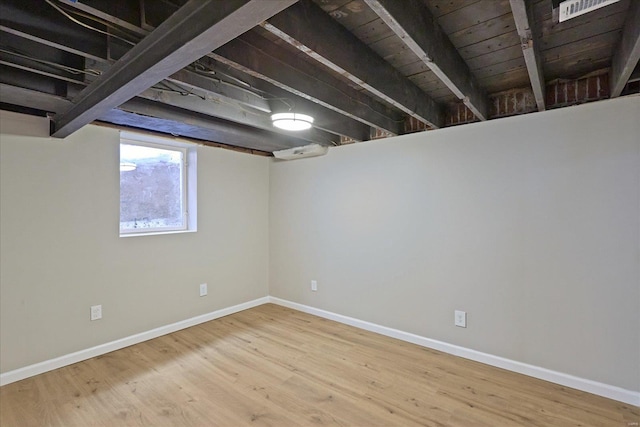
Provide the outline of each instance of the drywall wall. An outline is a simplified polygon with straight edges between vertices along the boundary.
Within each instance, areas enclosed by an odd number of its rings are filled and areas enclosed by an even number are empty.
[[[198,147],[198,231],[194,233],[119,238],[119,132],[112,128],[88,126],[64,140],[49,139],[47,119],[2,112],[0,126],[0,243],[1,258],[0,273],[0,370],[4,372],[261,297],[268,295],[268,159],[210,147]],[[103,320],[89,321],[90,305],[103,304]],[[208,297],[198,297],[199,283],[208,283]]]
[[[410,135],[331,149],[328,156],[287,162],[272,161],[270,173],[270,295],[453,344],[634,391],[640,390],[640,101],[636,96],[557,110]],[[467,311],[467,329],[454,327],[454,309]],[[310,280],[318,280],[318,292],[310,292]]]

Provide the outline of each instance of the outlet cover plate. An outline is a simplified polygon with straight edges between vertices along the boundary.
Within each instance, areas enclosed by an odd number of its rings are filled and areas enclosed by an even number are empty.
[[[454,310],[454,324],[459,327],[466,328],[466,312],[458,310]]]
[[[102,318],[102,306],[100,305],[95,305],[90,307],[90,320],[93,321],[98,320]]]
[[[199,285],[199,296],[202,297],[207,295],[208,293],[208,287],[206,283],[204,283]]]
[[[317,282],[316,280],[312,280],[311,283],[311,290],[315,292],[316,290],[317,292]]]

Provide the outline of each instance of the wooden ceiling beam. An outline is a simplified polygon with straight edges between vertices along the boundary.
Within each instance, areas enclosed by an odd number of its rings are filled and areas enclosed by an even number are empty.
[[[209,56],[216,61],[255,77],[259,78],[296,95],[309,100],[373,127],[383,129],[394,134],[400,134],[402,120],[398,117],[393,116],[393,112],[381,103],[352,88],[347,84],[319,68],[300,60],[297,56],[256,34],[249,32],[222,46]],[[204,61],[211,58],[203,58]]]
[[[289,135],[283,135],[270,131],[253,128],[245,125],[241,125],[204,115],[139,98],[135,98],[122,104],[119,109],[113,109],[101,116],[97,120],[124,126],[181,136],[228,145],[266,152],[306,145],[310,141]],[[67,110],[72,104],[68,99],[52,94],[10,85],[0,82],[0,98],[6,103],[31,108],[36,105],[42,110],[56,113]]]
[[[448,38],[422,0],[363,0],[387,25],[417,56],[474,114],[479,120],[486,120],[488,116],[488,98],[469,69],[467,65]]]
[[[266,113],[271,113],[269,101],[259,98],[253,91],[241,88],[235,85],[226,84],[221,80],[214,77],[208,77],[186,69],[181,69],[166,79],[186,88],[205,91],[200,95],[220,101],[216,109],[208,109],[207,113],[219,118],[239,121],[251,122],[252,115],[242,111],[242,105]],[[345,136],[360,141],[368,139],[370,128],[366,125],[351,119],[291,94],[283,94],[275,87],[263,87],[263,91],[271,91],[274,96],[286,96],[293,99],[297,106],[302,106],[317,119],[313,126],[317,129],[318,138],[313,141],[326,144],[337,142],[338,138],[332,137],[326,133]],[[73,40],[65,40],[63,44],[55,43],[27,33],[17,32],[10,28],[0,26],[0,30],[6,30],[11,34],[68,52],[74,53],[87,58],[85,68],[105,72],[109,69],[108,61],[86,51],[80,51],[71,47]],[[142,93],[142,97],[156,100],[168,95],[156,91],[152,93]],[[84,49],[95,44],[95,40],[99,38],[98,33],[91,33],[87,35],[93,42],[85,44]],[[265,116],[259,119],[261,126],[255,126],[265,129],[269,118]],[[65,111],[60,109],[52,110],[44,107],[45,110],[60,114]],[[234,112],[229,108],[229,104],[238,104]],[[67,100],[64,105],[70,108],[74,105]],[[178,100],[182,104],[190,104],[185,100]],[[191,105],[198,104],[191,99]],[[92,81],[95,77],[88,76]],[[79,80],[74,83],[84,83]],[[13,67],[15,64],[6,64]]]
[[[195,87],[185,91],[191,96],[186,96],[176,91],[165,90],[154,87],[141,92],[137,97],[180,108],[184,110],[199,113],[215,119],[220,119],[284,135],[291,137],[291,132],[274,128],[269,114],[243,108],[236,102],[219,102],[216,94]],[[298,139],[307,143],[317,143],[324,146],[338,145],[339,137],[317,129],[311,129],[294,133]],[[125,102],[123,109],[127,108]]]
[[[69,25],[70,21],[52,9],[43,1],[39,7],[44,7],[46,11],[51,10],[51,13],[34,15],[34,7],[27,2],[16,0],[4,0],[0,5],[0,14],[1,20],[0,31],[40,43],[78,55],[89,57],[98,61],[105,61],[108,50],[106,37],[96,37],[97,33],[79,25]]]
[[[58,36],[51,34],[51,37],[38,29],[30,29],[28,33],[21,29],[17,29],[15,25],[10,26],[0,25],[0,32],[10,34],[48,46],[67,52],[80,56],[103,62],[109,62],[106,58],[107,54],[106,42],[104,48],[95,48],[86,45],[90,43],[82,43],[71,37],[69,37],[63,40]],[[93,36],[88,39],[93,39]]]
[[[30,89],[15,86],[4,83],[0,83],[0,99],[5,103],[30,108],[35,108],[34,106],[41,110],[54,113],[62,112],[68,109],[72,104],[70,101],[63,97]]]
[[[630,2],[631,3],[623,29],[620,41],[612,59],[611,73],[610,77],[611,97],[618,97],[622,92],[640,59],[640,1],[635,0]]]
[[[182,136],[237,146],[245,148],[271,152],[278,150],[302,146],[309,144],[306,140],[289,135],[284,135],[273,132],[223,120],[195,112],[140,98],[134,98],[121,105],[118,109],[114,109],[101,116],[99,120],[127,126],[156,131],[177,136]]]
[[[261,92],[270,99],[269,103],[278,102],[283,99],[293,104],[300,111],[315,117],[314,127],[358,141],[365,141],[369,139],[371,127],[363,122],[354,119],[332,109],[327,108],[306,98],[301,97],[294,94],[263,79],[252,76],[241,71],[224,64],[218,63],[209,58],[209,64],[216,73],[224,77],[228,77],[238,80],[241,84]]]
[[[221,2],[214,0],[190,0],[133,48],[73,100],[74,106],[54,120],[52,136],[64,138],[141,92],[213,50],[248,30],[294,3],[297,0],[228,0]]]
[[[337,73],[341,74],[353,82],[397,108],[434,128],[442,127],[443,123],[443,113],[439,105],[412,82],[310,0],[302,0],[296,4],[271,18],[262,24],[265,29]]]
[[[218,78],[214,74],[208,75],[204,75],[197,72],[182,69],[168,77],[167,81],[183,86],[189,89],[200,90],[206,91],[207,94],[213,97],[220,103],[236,103],[245,107],[249,107],[251,111],[256,110],[265,113],[271,113],[269,102],[262,96],[248,89],[239,87],[237,84],[230,84]]]
[[[151,32],[147,30],[131,23],[123,19],[114,16],[76,0],[62,0],[65,5],[76,9],[87,14],[94,16],[104,21],[109,22],[125,29],[141,37],[146,36]],[[154,7],[165,6],[165,5],[160,4],[158,5],[154,5]],[[141,3],[139,7],[144,8],[144,3]],[[122,11],[124,8],[120,8]]]
[[[542,66],[542,61],[539,49],[539,41],[534,29],[535,24],[532,9],[532,2],[528,0],[510,0],[511,9],[519,36],[521,41],[521,45],[531,85],[539,112],[546,110],[545,101],[545,81]]]

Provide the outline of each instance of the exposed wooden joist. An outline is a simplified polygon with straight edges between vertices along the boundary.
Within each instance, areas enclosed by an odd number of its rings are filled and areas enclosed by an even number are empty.
[[[393,113],[383,105],[320,69],[300,60],[289,52],[274,45],[262,37],[250,32],[226,44],[215,51],[211,57],[217,61],[255,77],[265,80],[274,85],[373,127],[383,129],[394,134],[400,134],[400,123],[397,117],[389,116]]]
[[[216,79],[201,75],[183,68],[166,79],[188,88],[200,88],[208,92],[205,96],[211,97],[221,108],[215,110],[215,114],[229,110],[224,103],[236,103],[268,113],[270,110],[269,101],[259,98],[252,92]],[[368,139],[370,127],[289,93],[282,93],[279,88],[263,82],[270,87],[262,86],[264,91],[270,91],[273,96],[287,97],[293,99],[296,105],[316,117],[315,128],[327,132],[348,137],[360,141]],[[108,68],[106,57],[95,60],[96,56],[86,51],[79,51],[67,45],[53,44],[49,41],[21,32],[16,33],[11,29],[7,29],[9,33],[65,51],[87,57],[85,68],[105,72]],[[324,135],[318,142],[338,141]],[[9,66],[21,68],[19,64],[7,63]],[[231,119],[227,116],[217,114],[218,118]],[[73,104],[67,101],[66,105],[70,108]],[[53,77],[67,79],[62,76],[56,75]],[[66,40],[65,43],[72,43],[72,40]],[[89,42],[84,48],[93,45]],[[62,113],[62,110],[56,110],[55,113]],[[42,73],[33,69],[26,70]],[[98,37],[97,32],[93,38]],[[242,109],[239,105],[237,110]],[[74,83],[83,83],[78,81]]]
[[[128,101],[121,105],[120,110],[112,110],[101,116],[98,120],[120,125],[220,143],[221,144],[232,145],[265,152],[309,144],[307,140],[288,135],[282,135],[264,130],[254,129],[248,126],[234,124],[229,122],[171,107],[143,99],[137,98]],[[56,113],[67,110],[72,104],[68,99],[47,93],[0,83],[0,98],[6,103],[31,108],[36,105],[42,110]]]
[[[363,0],[418,57],[475,115],[479,120],[486,120],[488,116],[488,106],[487,97],[482,90],[466,64],[424,3],[420,0]]]
[[[370,133],[369,125],[362,123],[329,109],[285,91],[263,80],[255,79],[251,86],[268,93],[275,97],[279,97],[291,99],[297,107],[312,115],[315,119],[314,127],[321,130],[350,138],[357,141],[367,140]],[[268,112],[270,108],[267,101],[259,101],[242,89],[236,89],[221,82],[183,69],[166,78],[182,85],[193,87],[198,86],[222,97],[229,97],[240,103],[262,111]],[[108,62],[105,48],[100,51],[91,51],[91,47],[98,44],[96,39],[101,39],[98,33],[89,33],[83,40],[91,39],[91,43],[80,43],[74,47],[74,37],[67,38],[58,43],[8,27],[0,26],[0,30],[36,42],[87,58],[87,63],[85,68],[106,71]],[[111,42],[110,51],[115,46]]]
[[[122,125],[158,131],[168,134],[186,136],[193,138],[265,151],[273,151],[307,145],[308,141],[289,135],[283,135],[273,132],[222,120],[206,115],[139,98],[134,98],[120,106],[118,110],[113,110],[101,116],[100,120]],[[134,113],[133,116],[125,112]]]
[[[620,41],[612,59],[610,79],[611,97],[616,97],[620,95],[623,90],[640,59],[640,1],[632,0],[627,16]]]
[[[76,24],[69,25],[70,21],[44,2],[39,2],[35,5],[28,2],[17,0],[3,0],[0,4],[0,31],[11,34],[75,54],[88,57],[100,61],[105,61],[108,53],[107,38],[91,30]]]
[[[290,100],[297,109],[311,115],[315,118],[314,127],[358,141],[364,141],[369,139],[370,131],[370,126],[366,124],[346,116],[332,109],[327,108],[317,103],[294,94],[270,83],[266,80],[249,75],[227,65],[219,63],[209,59],[209,64],[216,72],[234,79],[238,79],[249,87],[256,89],[273,98],[270,102],[276,102],[280,99]]]
[[[3,25],[0,25],[0,31],[18,36],[30,40],[49,46],[71,53],[101,61],[106,61],[106,49],[91,49],[71,37],[63,42],[62,40],[57,41],[58,37],[49,37],[41,32],[37,36],[33,31],[28,33],[19,29]],[[75,46],[71,46],[71,44],[75,44]]]
[[[436,128],[443,125],[443,114],[440,107],[427,95],[397,70],[310,0],[301,0],[300,2],[270,19],[262,24],[265,29],[336,72],[340,74],[409,115]]]
[[[63,137],[67,136],[156,83],[220,46],[294,3],[297,0],[229,0],[222,2],[211,0],[203,1],[191,0],[129,51],[106,72],[90,85],[74,100],[74,106],[68,111],[55,119],[52,135],[56,137]]]
[[[269,102],[259,95],[249,90],[241,88],[237,85],[232,85],[215,78],[215,75],[209,76],[191,71],[185,68],[178,71],[165,79],[162,84],[169,85],[165,89],[174,91],[185,96],[194,95],[208,102],[212,102],[224,109],[225,108],[231,106],[237,111],[243,111],[244,107],[248,107],[247,114],[260,112],[267,113],[271,113]],[[92,60],[85,60],[85,69],[95,70],[99,73],[103,73],[107,71],[109,67]],[[91,82],[95,80],[97,76],[86,75],[86,81]],[[240,115],[238,120],[244,120]],[[229,117],[220,117],[222,118],[229,119]]]
[[[65,5],[69,6],[108,22],[115,24],[139,36],[145,36],[149,34],[149,31],[124,20],[92,7],[82,2],[79,2],[75,0],[62,0]]]
[[[141,127],[129,126],[125,124],[127,116],[136,116],[136,113],[130,113],[125,111],[117,110],[121,114],[118,116],[114,115],[110,117],[104,117],[92,123],[93,125],[121,130],[125,128],[133,130],[138,133],[153,135],[156,135],[162,138],[166,138],[167,134],[155,129],[150,125],[146,128]],[[241,147],[234,145],[220,143],[189,136],[185,134],[179,136],[179,138],[187,140],[198,145],[221,148],[228,150],[267,157],[273,157],[272,152],[255,149]],[[112,119],[115,121],[106,121]],[[121,122],[123,123],[117,123],[117,121]]]
[[[243,88],[238,84],[232,84],[221,79],[215,79],[216,74],[210,76],[183,69],[172,75],[166,80],[190,91],[194,91],[205,97],[215,104],[216,108],[210,109],[210,114],[218,117],[253,125],[260,128],[286,133],[289,131],[281,131],[273,127],[270,118],[272,111],[270,104],[277,101],[257,95],[255,89]],[[315,118],[314,129],[309,136],[315,142],[322,144],[332,144],[340,139],[329,136],[327,132],[337,135],[343,135],[348,134],[359,140],[368,132],[369,128],[359,123],[347,123],[355,121],[342,115],[338,119],[335,113],[318,105],[307,102],[300,98],[292,99],[293,95],[288,93],[279,95],[277,90],[270,94],[270,98],[287,97],[299,108]],[[219,113],[230,109],[236,112],[227,118]],[[267,113],[260,116],[259,112]]]
[[[95,42],[101,38],[93,34],[88,37],[79,37],[80,42],[74,37],[66,37],[61,39],[57,37],[50,38],[40,30],[31,30],[27,32],[10,27],[0,25],[0,31],[51,47],[102,63],[110,63],[114,61],[110,58],[118,58],[123,56],[129,48],[110,39],[102,48]]]
[[[196,88],[191,89],[189,97],[172,91],[150,88],[138,94],[139,98],[147,99],[186,110],[203,114],[211,117],[225,120],[273,132],[291,136],[291,133],[274,127],[268,114],[242,108],[239,104],[230,102],[220,103],[215,94]],[[301,140],[328,146],[335,145],[339,142],[339,137],[313,128],[294,134]]]
[[[63,97],[58,96],[16,86],[0,83],[0,100],[5,103],[31,108],[35,106],[44,111],[58,113],[67,110],[72,104],[70,101]]]
[[[534,29],[534,19],[532,11],[532,3],[528,0],[510,0],[511,7],[517,30],[521,41],[521,45],[531,85],[539,112],[546,110],[545,101],[545,81],[542,66],[542,60],[539,51],[539,43],[538,38]]]
[[[0,54],[0,65],[11,67],[25,71],[30,72],[64,81],[74,83],[81,83],[76,78],[67,76],[61,71],[47,71],[39,63],[19,58],[15,58],[11,61],[5,60],[2,54]]]
[[[62,97],[15,86],[0,83],[0,98],[5,103],[31,108],[37,104],[43,111],[56,112],[63,112],[72,105],[70,101]],[[158,133],[164,128],[171,125],[166,119],[159,119],[140,115],[126,111],[118,110],[112,110],[98,120],[117,125],[120,129],[121,126],[132,127]],[[267,151],[250,148],[243,148],[221,142],[220,134],[194,125],[184,125],[180,136],[199,140],[205,145],[245,152],[249,150],[252,154],[271,155]],[[213,137],[214,135],[218,138],[217,142],[212,142],[204,137]],[[130,109],[137,108],[132,102]]]
[[[211,76],[207,76],[183,69],[169,76],[167,80],[188,88],[205,90],[220,103],[229,102],[237,103],[249,108],[266,113],[271,113],[271,109],[268,101],[254,92],[226,82],[220,79],[216,79],[215,75]]]

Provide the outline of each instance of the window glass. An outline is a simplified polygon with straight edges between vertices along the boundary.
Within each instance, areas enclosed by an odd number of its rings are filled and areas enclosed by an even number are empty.
[[[123,140],[120,145],[120,234],[131,233],[186,230],[188,228],[186,206],[186,149],[178,147],[161,146],[148,144],[139,144]]]

